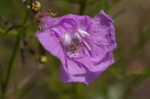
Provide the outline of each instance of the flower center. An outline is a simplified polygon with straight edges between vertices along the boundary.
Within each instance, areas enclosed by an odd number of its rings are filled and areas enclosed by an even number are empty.
[[[71,35],[72,34],[66,33],[65,32],[64,39],[64,45],[67,56],[69,56],[71,58],[77,58],[82,56],[83,54],[83,48],[84,46],[87,50],[91,50],[91,48],[87,41],[86,41],[85,37],[89,36],[89,33],[83,30],[79,29],[77,29],[79,30],[75,33]]]
[[[69,56],[70,58],[74,58],[79,56],[81,52],[82,46],[82,45],[79,39],[75,38],[73,38],[72,37],[71,42],[66,42],[69,44],[65,46],[65,49],[68,57]]]

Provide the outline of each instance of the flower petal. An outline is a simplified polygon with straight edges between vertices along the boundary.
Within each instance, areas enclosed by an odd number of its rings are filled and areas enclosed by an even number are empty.
[[[87,84],[87,82],[85,76],[77,76],[69,74],[62,68],[60,74],[60,79],[64,82],[79,82]],[[63,67],[63,66],[62,65],[62,67]]]
[[[65,71],[63,67],[65,66],[62,66],[61,69],[60,76],[62,81],[65,82],[79,82],[87,84],[91,83],[96,77],[100,75],[100,72],[91,72],[88,70],[84,73],[80,73],[70,74],[70,73]],[[78,65],[82,66],[84,65],[80,63]]]
[[[58,24],[61,20],[61,18],[51,18],[50,16],[46,16],[42,18],[41,26],[43,30],[46,29],[48,29]]]
[[[103,10],[101,10],[99,16],[96,17],[100,17],[102,23],[106,24],[111,23],[113,22],[112,18],[106,14]]]
[[[77,63],[74,61],[70,59],[66,59],[65,62],[65,64],[62,64],[63,67],[66,72],[71,75],[80,74],[85,74],[86,72],[85,68],[81,66]]]
[[[111,54],[107,53],[109,54],[106,54],[104,58],[98,61],[96,59],[96,62],[92,59],[89,57],[85,57],[77,60],[78,62],[83,64],[90,72],[99,72],[100,73],[105,71],[108,67],[114,63],[114,60]]]
[[[43,47],[53,55],[60,59],[62,63],[63,62],[64,62],[65,57],[62,46],[61,45],[59,42],[59,41],[53,33],[49,30],[46,30],[42,32],[38,32],[37,35],[38,40],[39,40]]]
[[[71,69],[68,71],[65,70],[64,66],[62,66],[61,73],[61,80],[65,82],[81,82],[87,84],[91,83],[94,79],[107,69],[114,61],[112,57],[106,56],[103,60],[98,63],[95,63],[95,65],[92,61],[91,62],[89,58],[82,58],[78,60],[74,61],[74,63],[82,68],[85,68],[82,70],[87,72],[80,72],[82,71],[78,69],[74,70],[71,70]],[[72,71],[73,73],[70,72]]]
[[[85,68],[79,65],[79,64],[72,60],[68,59],[66,60],[66,64],[62,64],[61,69],[61,71],[60,76],[62,81],[65,82],[80,82],[87,83],[86,80],[85,75],[87,72]],[[76,76],[78,75],[84,75],[82,76]]]
[[[92,43],[91,45],[95,44],[94,46],[96,45],[100,47],[103,47],[104,51],[107,52],[112,52],[116,47],[115,31],[115,29],[112,23],[112,21],[111,17],[108,16],[108,15],[103,12],[105,11],[101,11],[99,16],[95,17],[91,26],[90,33],[92,34],[90,38],[89,38],[91,43]]]

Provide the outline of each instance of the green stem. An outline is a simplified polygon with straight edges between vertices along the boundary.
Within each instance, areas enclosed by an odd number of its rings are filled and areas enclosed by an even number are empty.
[[[78,0],[80,6],[79,10],[79,14],[82,15],[83,15],[86,7],[87,0]]]
[[[72,92],[72,99],[79,99],[78,94],[77,96],[77,91],[78,87],[77,84],[72,84],[71,90]]]
[[[16,37],[15,45],[14,46],[11,57],[10,58],[8,65],[8,70],[6,76],[6,78],[2,84],[2,99],[5,99],[6,97],[6,92],[10,78],[10,76],[13,66],[14,61],[16,57],[17,52],[19,48],[20,40],[20,33],[18,33],[18,35]]]
[[[25,18],[23,22],[23,26],[20,28],[16,37],[16,38],[13,50],[12,49],[12,54],[8,63],[8,68],[6,76],[6,80],[5,78],[1,85],[2,96],[1,97],[3,98],[0,98],[1,99],[6,99],[6,93],[8,85],[10,79],[11,73],[13,66],[13,64],[17,54],[17,52],[20,46],[19,47],[20,44],[21,36],[25,31],[25,25],[27,21],[28,17],[28,15],[26,14]],[[27,11],[25,12],[27,13]]]

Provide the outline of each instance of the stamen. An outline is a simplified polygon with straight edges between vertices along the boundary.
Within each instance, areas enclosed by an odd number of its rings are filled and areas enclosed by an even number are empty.
[[[80,35],[77,33],[75,33],[75,37],[78,37],[76,38],[81,39]]]
[[[91,48],[89,44],[85,41],[83,41],[83,42],[88,49],[89,50],[91,50]]]
[[[89,33],[81,29],[78,29],[79,33],[84,37],[86,36],[90,36]]]

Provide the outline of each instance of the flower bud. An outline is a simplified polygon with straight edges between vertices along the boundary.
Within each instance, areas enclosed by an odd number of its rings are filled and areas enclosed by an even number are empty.
[[[45,63],[48,61],[47,56],[41,56],[40,61],[40,62],[44,64]]]
[[[26,6],[29,10],[31,7],[30,5],[26,5]]]
[[[41,3],[38,1],[36,1],[32,3],[32,10],[36,12],[40,10],[41,6]]]

